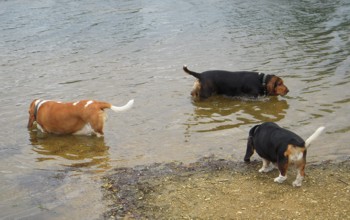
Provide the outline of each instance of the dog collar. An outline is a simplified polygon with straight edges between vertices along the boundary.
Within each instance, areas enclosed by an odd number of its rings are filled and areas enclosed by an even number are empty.
[[[260,77],[261,75],[261,82],[264,90],[264,94],[266,97],[267,93],[267,89],[266,84],[267,86],[266,80],[268,75],[260,72],[258,73]]]
[[[35,104],[34,113],[34,118],[36,121],[38,111],[41,105],[45,102],[47,101],[45,100],[37,100]]]

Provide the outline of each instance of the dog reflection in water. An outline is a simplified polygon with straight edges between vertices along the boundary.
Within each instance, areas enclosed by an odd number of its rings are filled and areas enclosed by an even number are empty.
[[[109,147],[105,145],[104,137],[99,138],[95,138],[92,136],[82,136],[68,135],[60,136],[48,134],[39,133],[35,131],[30,131],[30,141],[33,147],[32,150],[39,154],[36,161],[41,162],[49,160],[58,160],[60,165],[62,165],[77,168],[89,167],[93,167],[99,170],[105,170],[109,168],[109,155],[108,151]]]
[[[193,101],[194,111],[187,120],[186,124],[188,127],[186,133],[188,135],[192,132],[203,132],[223,130],[237,128],[244,125],[248,125],[252,123],[252,121],[270,121],[277,122],[284,119],[289,106],[288,102],[285,100],[280,100],[276,97],[255,99],[241,98],[211,97],[204,101],[198,102]]]

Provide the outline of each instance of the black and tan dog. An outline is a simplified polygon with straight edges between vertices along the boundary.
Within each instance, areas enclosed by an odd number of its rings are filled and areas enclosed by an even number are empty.
[[[187,73],[198,79],[194,84],[191,94],[194,98],[205,99],[215,94],[221,95],[232,96],[246,96],[250,97],[267,96],[276,96],[280,95],[282,96],[286,95],[289,91],[287,87],[283,83],[282,79],[274,75],[270,75],[257,72],[244,71],[232,72],[220,70],[206,71],[202,73],[197,73],[189,70],[185,64],[182,69]]]
[[[287,178],[287,169],[290,164],[295,164],[298,169],[298,173],[296,179],[293,183],[293,186],[301,186],[305,175],[306,156],[307,150],[313,140],[315,140],[321,133],[324,129],[324,127],[319,127],[304,143],[304,140],[296,134],[280,127],[276,124],[272,122],[265,122],[250,129],[249,134],[246,153],[244,160],[248,163],[255,150],[262,159],[263,163],[262,167],[258,172],[269,172],[275,168],[269,164],[271,162],[277,166],[281,174],[273,181],[280,183],[284,182]]]

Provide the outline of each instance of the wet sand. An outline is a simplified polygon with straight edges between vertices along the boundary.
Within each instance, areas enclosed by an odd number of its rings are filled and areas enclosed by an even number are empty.
[[[301,187],[296,188],[292,186],[292,182],[295,178],[296,170],[290,168],[288,178],[283,184],[274,183],[273,178],[279,175],[277,170],[265,174],[257,173],[262,161],[254,161],[247,163],[219,159],[212,156],[191,164],[174,163],[162,164],[153,164],[149,166],[140,166],[132,168],[118,168],[104,178],[103,190],[105,198],[109,205],[109,211],[104,214],[105,219],[125,218],[138,219],[266,219],[350,219],[350,158],[338,163],[328,161],[316,164],[308,164],[306,168],[306,176]]]

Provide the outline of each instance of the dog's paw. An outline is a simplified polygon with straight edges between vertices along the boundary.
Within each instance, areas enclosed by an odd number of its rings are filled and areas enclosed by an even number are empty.
[[[281,183],[283,183],[287,178],[287,176],[285,176],[279,175],[278,177],[274,179],[274,182]]]
[[[271,166],[265,167],[263,167],[260,169],[259,170],[260,173],[266,173],[271,171],[276,167],[269,165]]]
[[[302,182],[298,180],[294,180],[296,181],[293,181],[292,185],[294,186],[292,187],[301,187],[302,183]]]
[[[302,185],[303,177],[299,175],[298,175],[295,181],[294,180],[292,184],[293,186],[294,187],[300,187]]]

